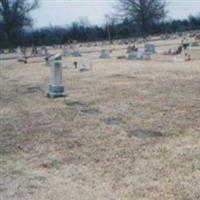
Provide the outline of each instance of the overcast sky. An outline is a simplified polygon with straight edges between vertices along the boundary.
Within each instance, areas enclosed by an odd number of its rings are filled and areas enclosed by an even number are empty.
[[[113,6],[116,4],[117,0],[40,0],[40,7],[32,13],[33,18],[35,22],[34,27],[41,27],[50,25],[59,25],[63,26],[75,21],[79,21],[79,19],[83,17],[87,17],[90,23],[100,25],[104,22],[104,16],[107,14],[114,13]],[[168,17],[181,19],[186,17],[191,14],[195,14],[200,13],[200,0],[169,0],[168,8],[169,12]]]

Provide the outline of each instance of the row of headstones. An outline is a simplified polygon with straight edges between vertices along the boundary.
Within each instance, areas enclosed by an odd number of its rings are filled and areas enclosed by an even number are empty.
[[[128,54],[128,59],[133,60],[141,60],[150,59],[151,55],[155,53],[156,53],[156,49],[154,44],[146,43],[148,44],[145,44],[144,50],[138,50],[134,45],[134,48],[128,48],[127,52]],[[100,54],[100,58],[108,58],[112,57],[110,55],[111,51],[107,50],[103,49],[105,50],[102,50]]]
[[[29,53],[27,49],[23,49],[20,47],[19,46],[16,50],[18,61],[24,61],[29,57],[34,56],[38,56],[45,57],[47,58],[51,56],[48,52],[47,48],[45,47],[44,47],[39,48],[33,47]],[[81,56],[81,54],[79,50],[75,50],[71,51],[66,48],[64,48],[63,52],[63,56],[69,56],[74,55],[72,56],[77,57]]]
[[[138,50],[134,45],[134,48],[132,48],[128,49],[127,54],[128,52],[128,59],[133,60],[143,60],[150,59],[152,54],[156,53],[156,48],[154,44],[148,43],[146,44],[145,45],[144,50]],[[102,49],[99,58],[100,58],[104,59],[111,58],[111,52],[110,50]]]
[[[133,60],[147,60],[151,59],[151,55],[155,53],[156,53],[156,49],[155,45],[151,43],[147,43],[147,45],[146,43],[144,49],[140,50],[136,49],[128,52],[128,59]]]
[[[48,55],[48,51],[46,47],[39,47],[41,48],[31,47],[33,48],[31,50],[26,49],[28,48],[23,48],[19,47],[16,49],[16,53],[17,55],[18,61],[23,61],[23,62],[27,60],[28,57],[42,56],[40,57],[46,56]]]
[[[138,49],[133,49],[133,50],[128,52],[128,59],[135,60],[140,59],[138,60],[145,59],[149,59],[151,55],[152,54],[156,52],[154,44],[147,43],[145,46],[144,50],[140,51],[136,50]],[[67,47],[64,47],[62,55],[65,57],[72,56],[77,57],[81,57],[81,54],[79,50],[74,50]],[[33,54],[38,54],[38,52],[40,56],[45,56],[47,64],[48,64],[49,58],[51,56],[48,52],[47,48],[40,48],[38,51],[35,47],[34,49],[32,49]],[[26,57],[28,57],[27,52],[23,51],[22,50],[19,46],[17,49],[17,53],[18,61],[22,61],[26,60]],[[104,59],[112,58],[111,57],[111,51],[106,49],[102,49],[104,50],[101,50],[99,58]]]

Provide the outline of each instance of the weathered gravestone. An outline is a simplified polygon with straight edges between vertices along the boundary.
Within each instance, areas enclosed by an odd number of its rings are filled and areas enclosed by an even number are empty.
[[[103,51],[102,49],[99,57],[99,58],[104,59],[106,59],[111,58],[110,54],[110,50],[103,49]]]
[[[81,54],[79,50],[74,50],[73,55],[75,57],[81,57]]]
[[[131,60],[136,60],[137,58],[138,52],[136,51],[129,51],[128,54],[128,59]]]
[[[48,86],[48,90],[47,95],[49,97],[55,98],[56,97],[62,97],[66,96],[66,95],[63,83],[62,82],[62,64],[61,62],[62,58],[61,54],[57,54],[49,58],[49,61],[51,69],[51,77],[50,82]]]
[[[151,58],[151,54],[147,52],[143,51],[131,51],[133,52],[129,52],[128,55],[128,59],[131,60],[150,60]]]
[[[71,50],[69,48],[65,47],[64,46],[63,52],[63,56],[66,57],[73,55],[72,54]]]
[[[80,67],[80,72],[83,72],[91,70],[89,69],[91,68],[84,63],[82,63]]]
[[[18,47],[16,51],[17,51],[17,55],[18,59],[19,62],[24,61],[24,55],[21,49],[21,47]]]
[[[37,49],[38,55],[42,57],[47,55],[48,53],[48,51],[46,47],[41,47]]]
[[[156,53],[156,49],[154,44],[150,43],[146,43],[148,44],[145,44],[145,52],[147,53],[151,53],[152,54]]]

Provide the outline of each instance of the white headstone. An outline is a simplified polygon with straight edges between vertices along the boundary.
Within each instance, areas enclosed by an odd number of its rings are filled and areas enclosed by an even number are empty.
[[[131,60],[136,60],[137,58],[137,54],[139,53],[135,51],[131,51],[129,52],[128,53],[128,59]]]
[[[75,57],[81,57],[81,54],[79,50],[74,50],[73,55]]]
[[[24,55],[21,49],[21,47],[18,47],[17,49],[17,53],[18,61],[23,61],[24,59]]]
[[[133,52],[129,52],[128,55],[128,59],[131,60],[150,60],[151,58],[151,54],[144,51],[131,51]]]
[[[106,59],[111,58],[110,53],[110,51],[105,49],[101,50],[101,52],[99,58],[104,59]]]
[[[47,95],[49,97],[61,97],[66,96],[66,95],[63,83],[62,82],[62,65],[61,61],[62,57],[61,54],[57,54],[49,58],[49,60],[51,68],[51,75],[50,82],[48,86],[48,90]]]
[[[71,50],[69,48],[65,47],[64,47],[63,52],[63,56],[68,57],[66,56],[71,56],[72,54]]]
[[[87,65],[83,63],[84,64],[81,64],[80,68],[80,72],[83,72],[91,70],[90,69],[90,67],[89,66],[85,66]]]
[[[146,43],[148,44],[145,44],[145,52],[147,53],[151,53],[152,54],[156,53],[156,49],[154,44],[150,43]]]

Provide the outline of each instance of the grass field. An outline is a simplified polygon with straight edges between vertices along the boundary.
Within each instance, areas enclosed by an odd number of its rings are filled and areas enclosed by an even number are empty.
[[[98,58],[101,47],[79,48],[84,55],[80,58],[63,58],[63,80],[69,96],[64,98],[50,99],[45,96],[50,73],[50,69],[45,64],[42,58],[31,58],[28,64],[19,63],[15,60],[8,60],[0,61],[1,72],[0,89],[0,196],[2,200],[26,199],[75,200],[161,200],[192,200],[200,199],[200,49],[196,48],[192,50],[192,61],[188,62],[173,63],[173,56],[164,56],[156,53],[150,61],[141,61],[119,60],[116,56],[125,54],[126,45],[113,45],[105,48],[114,49],[112,59],[102,60]],[[181,40],[156,41],[158,52],[176,46]],[[71,64],[75,61],[82,63],[92,62],[92,70],[82,73]]]

